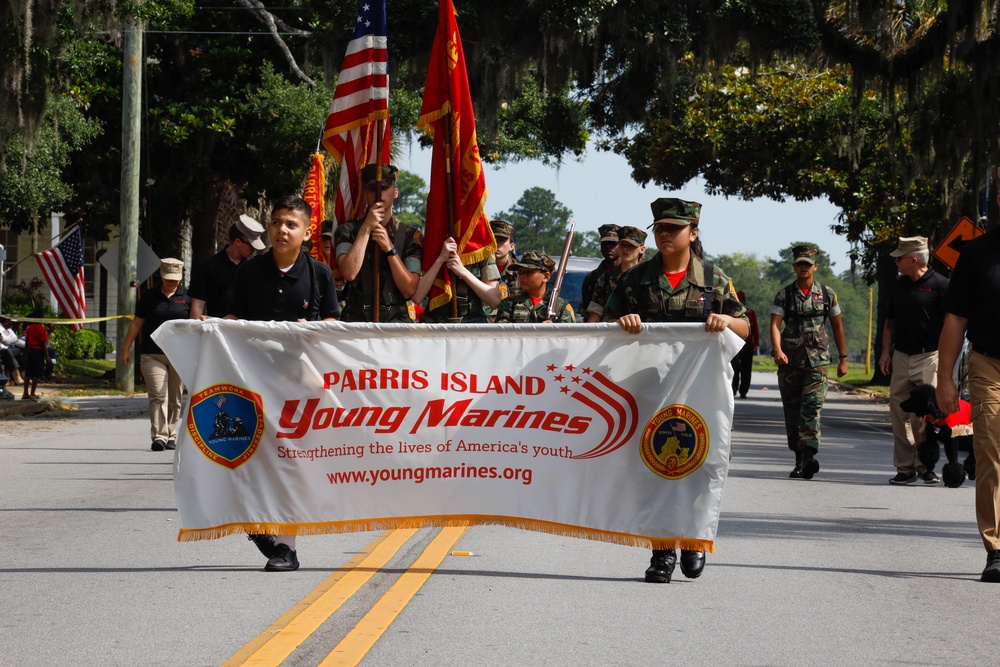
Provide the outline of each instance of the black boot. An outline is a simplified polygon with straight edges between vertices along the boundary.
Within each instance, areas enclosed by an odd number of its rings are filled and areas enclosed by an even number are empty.
[[[799,451],[795,451],[795,465],[791,471],[789,475],[790,478],[802,478],[802,453]]]
[[[653,550],[649,568],[645,571],[645,581],[651,583],[670,583],[672,574],[676,564],[676,554],[673,548],[668,550]]]
[[[817,450],[808,446],[802,449],[802,468],[801,475],[803,479],[809,480],[813,478],[820,468],[820,464],[815,458]]]
[[[681,550],[680,559],[681,570],[685,577],[691,579],[695,579],[701,576],[705,566],[706,558],[703,552],[687,550]]]

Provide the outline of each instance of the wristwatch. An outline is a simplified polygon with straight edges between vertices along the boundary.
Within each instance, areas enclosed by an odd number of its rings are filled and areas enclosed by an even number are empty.
[[[398,255],[398,250],[394,247],[385,253],[387,257],[390,257]]]

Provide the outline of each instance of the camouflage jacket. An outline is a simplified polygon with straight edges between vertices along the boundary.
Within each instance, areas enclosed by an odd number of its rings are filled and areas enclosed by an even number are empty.
[[[346,283],[344,290],[344,304],[342,317],[343,321],[374,321],[372,309],[374,302],[374,273],[373,268],[375,243],[369,240],[361,270],[353,281]],[[407,302],[397,287],[391,273],[388,256],[383,252],[380,256],[380,322],[413,322]],[[406,268],[417,275],[421,274],[422,246],[422,236],[420,231],[393,218],[387,227],[387,232]],[[334,233],[334,252],[338,258],[350,251],[364,220],[353,220],[337,226]]]
[[[486,305],[470,286],[459,278],[456,287],[456,296],[458,304],[458,315],[464,323],[487,323]],[[465,266],[475,277],[485,283],[498,280],[499,276],[494,256],[490,254],[485,260]],[[424,323],[449,323],[452,312],[451,302],[449,302],[431,311],[426,311],[423,319]]]
[[[531,297],[523,292],[519,298],[508,298],[501,301],[495,319],[496,323],[541,323],[547,319],[548,305],[552,295],[549,289],[537,306],[532,304]],[[557,307],[554,322],[559,323],[576,323],[573,307],[560,297],[557,302]]]
[[[781,349],[788,358],[788,366],[795,368],[813,368],[828,365],[831,361],[826,323],[829,318],[839,316],[841,312],[836,295],[832,289],[815,281],[806,297],[795,283],[788,285],[777,292],[771,312],[783,318],[784,328],[781,334]]]
[[[616,266],[609,272],[601,274],[596,280],[593,286],[590,300],[584,312],[588,314],[593,313],[603,318],[604,310],[604,305],[616,287],[622,273],[620,267]]]
[[[517,276],[517,270],[513,265],[515,259],[511,257],[508,264],[500,274],[499,285],[501,297],[501,303],[508,298],[520,299],[524,294],[520,288]],[[484,310],[489,321],[494,321],[498,310],[484,305]]]
[[[676,287],[672,287],[668,279],[663,273],[661,255],[657,254],[649,260],[641,263],[622,274],[604,307],[604,321],[613,321],[628,313],[639,314],[643,322],[666,322],[705,321],[712,312],[723,314],[741,319],[749,324],[744,306],[737,298],[732,283],[719,267],[708,265],[692,254],[687,271]],[[710,266],[711,278],[707,275]]]
[[[581,300],[577,309],[582,313],[586,313],[592,301],[596,301],[593,297],[594,289],[601,277],[618,270],[614,260],[603,259],[599,266],[584,277],[581,288]],[[603,306],[604,300],[599,303]]]

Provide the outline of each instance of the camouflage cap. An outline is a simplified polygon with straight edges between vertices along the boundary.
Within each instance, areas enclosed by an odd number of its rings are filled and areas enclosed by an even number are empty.
[[[543,252],[533,250],[525,253],[512,265],[516,268],[525,268],[536,269],[551,272],[555,269],[555,263],[550,256]]]
[[[654,223],[661,222],[678,225],[698,225],[700,216],[701,204],[676,198],[660,198],[651,203]]]
[[[362,168],[361,173],[362,183],[366,186],[371,183],[374,183],[377,177],[377,164],[369,164]],[[397,168],[389,164],[383,163],[382,170],[382,179],[383,183],[394,183],[396,179]]]
[[[514,227],[512,223],[499,219],[494,219],[489,222],[495,238],[496,237],[500,237],[509,239],[513,237]]]
[[[793,247],[792,251],[793,259],[793,264],[801,263],[816,264],[818,260],[819,250],[817,246],[809,244],[804,244]]]
[[[626,242],[636,247],[644,246],[647,236],[647,232],[631,226],[624,226],[620,228],[618,233],[620,241],[618,242]]]
[[[900,237],[897,249],[890,253],[890,256],[895,258],[902,257],[910,253],[928,250],[928,238],[920,236],[913,237]]]
[[[600,235],[600,242],[619,242],[619,234],[620,226],[613,224],[607,224],[599,226],[598,231]]]
[[[333,220],[324,220],[321,224],[321,236],[326,237],[328,236],[333,237]]]

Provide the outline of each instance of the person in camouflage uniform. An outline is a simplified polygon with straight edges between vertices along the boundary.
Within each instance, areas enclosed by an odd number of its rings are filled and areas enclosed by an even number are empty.
[[[429,292],[442,267],[446,265],[456,278],[454,287],[459,321],[463,323],[487,323],[486,309],[500,305],[501,298],[498,284],[500,276],[496,266],[495,256],[491,253],[481,260],[467,266],[463,264],[457,250],[457,242],[451,236],[444,241],[438,257],[422,278],[413,299],[414,303],[421,303]],[[431,310],[425,311],[423,323],[452,323],[452,305],[449,301]]]
[[[831,360],[825,323],[830,320],[839,354],[837,374],[841,378],[847,371],[846,340],[837,296],[832,289],[814,280],[819,252],[814,245],[798,245],[792,250],[796,281],[777,292],[771,312],[770,331],[774,357],[778,366],[778,383],[783,406],[788,447],[795,453],[796,462],[790,474],[791,478],[811,479],[819,469],[817,458],[820,438],[820,415],[828,384],[827,368]]]
[[[422,236],[420,231],[397,220],[392,214],[392,204],[398,195],[395,166],[384,164],[381,193],[376,193],[376,165],[366,165],[361,172],[368,209],[364,220],[353,220],[337,226],[334,235],[334,250],[341,273],[345,279],[343,321],[374,322],[374,266],[376,245],[381,251],[379,255],[380,305],[379,322],[413,322],[413,308],[408,301],[413,295],[420,281],[422,252]]]
[[[593,298],[593,291],[600,277],[609,274],[617,268],[619,261],[619,226],[614,224],[599,225],[598,232],[600,236],[600,245],[603,259],[600,265],[584,277],[581,288],[581,299],[578,307],[578,311],[585,314]]]
[[[497,246],[494,256],[496,267],[500,275],[500,279],[498,285],[501,301],[510,297],[520,298],[522,294],[517,277],[517,268],[513,265],[516,260],[513,236],[514,230],[513,224],[507,221],[499,219],[494,219],[490,223]],[[488,321],[494,321],[497,310],[487,304],[484,308]]]
[[[644,322],[705,322],[706,332],[721,332],[728,328],[745,340],[749,334],[749,324],[743,304],[736,298],[732,282],[719,268],[704,261],[702,247],[698,238],[701,204],[674,198],[660,198],[651,203],[655,241],[659,254],[623,273],[604,307],[604,321],[617,321],[626,332],[638,334]],[[674,549],[654,550],[644,579],[651,583],[669,583],[677,560]],[[705,564],[705,553],[689,550],[681,550],[681,571],[687,578],[697,578],[702,574]]]
[[[528,251],[513,265],[518,273],[519,284],[522,294],[518,297],[509,297],[501,301],[496,317],[496,323],[540,323],[544,322],[575,323],[575,316],[572,306],[560,297],[557,301],[554,320],[549,318],[548,313],[552,292],[547,285],[556,264],[547,254],[537,251]]]
[[[645,231],[629,226],[624,226],[618,229],[619,240],[616,246],[616,252],[619,263],[610,272],[600,275],[597,279],[592,291],[591,300],[586,308],[587,323],[600,322],[603,316],[604,306],[614,289],[622,273],[641,262],[646,251],[645,242],[647,235]]]

